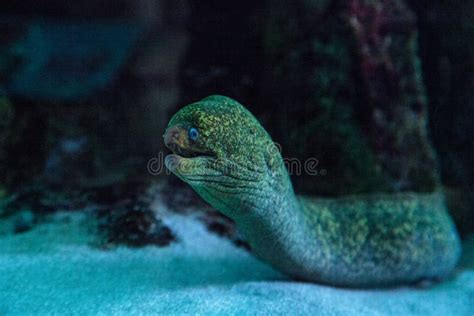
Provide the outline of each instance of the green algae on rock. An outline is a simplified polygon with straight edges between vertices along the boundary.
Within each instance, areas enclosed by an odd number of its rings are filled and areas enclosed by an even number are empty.
[[[421,63],[418,53],[418,33],[415,14],[400,0],[379,1],[361,0],[351,0],[348,10],[348,23],[353,29],[358,59],[361,88],[364,92],[364,103],[368,104],[365,110],[361,111],[366,118],[368,129],[368,137],[378,165],[391,186],[392,191],[405,191],[430,192],[437,188],[440,182],[439,173],[435,152],[428,136],[428,110],[426,94],[421,72]]]
[[[342,8],[327,3],[332,1],[319,1],[320,6],[311,5],[317,1],[297,1],[293,2],[269,1],[270,13],[266,20],[266,30],[264,38],[266,73],[264,77],[264,97],[261,103],[272,109],[270,113],[272,124],[267,124],[271,135],[282,145],[284,157],[296,157],[302,160],[317,158],[321,167],[328,171],[327,175],[319,177],[318,181],[304,174],[293,178],[295,186],[299,191],[311,194],[335,195],[388,190],[389,186],[379,169],[375,168],[376,162],[375,157],[367,138],[357,119],[357,92],[353,74],[352,38],[350,26],[341,19]],[[258,108],[254,106],[251,110],[258,116]]]
[[[191,186],[205,200],[237,223],[255,255],[279,270],[297,279],[350,287],[372,287],[414,283],[423,280],[433,280],[445,278],[452,271],[460,256],[460,241],[454,224],[448,214],[443,197],[440,193],[420,194],[363,195],[336,199],[310,199],[296,196],[280,152],[274,149],[272,139],[251,113],[235,100],[221,96],[211,96],[183,108],[172,118],[164,136],[166,145],[175,153],[166,157],[166,165],[172,172]]]

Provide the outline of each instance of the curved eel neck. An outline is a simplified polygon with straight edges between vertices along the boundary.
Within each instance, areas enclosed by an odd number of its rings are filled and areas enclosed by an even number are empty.
[[[309,240],[311,235],[307,219],[300,203],[294,192],[286,168],[283,173],[283,179],[279,178],[280,183],[277,184],[277,179],[272,179],[263,187],[270,192],[270,198],[262,198],[248,202],[253,198],[248,196],[242,198],[243,211],[237,216],[232,216],[238,225],[240,230],[248,241],[254,254],[264,260],[279,268],[284,268],[287,270],[294,270],[292,274],[297,277],[303,270],[301,254],[317,240],[315,238]],[[285,267],[281,266],[283,263]]]

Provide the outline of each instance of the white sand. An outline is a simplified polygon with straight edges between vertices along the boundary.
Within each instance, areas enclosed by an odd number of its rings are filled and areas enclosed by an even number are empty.
[[[415,315],[474,315],[474,265],[470,258],[454,279],[429,289],[400,288],[387,290],[346,290],[311,284],[292,282],[255,259],[247,252],[236,247],[230,242],[206,231],[201,223],[189,216],[171,215],[166,217],[166,222],[180,239],[166,248],[149,247],[138,249],[120,248],[112,250],[101,250],[93,246],[95,236],[93,226],[86,215],[77,213],[72,215],[59,215],[49,222],[37,226],[32,230],[22,234],[4,234],[8,229],[8,223],[0,223],[0,271],[0,315],[134,315],[169,314],[234,315]]]

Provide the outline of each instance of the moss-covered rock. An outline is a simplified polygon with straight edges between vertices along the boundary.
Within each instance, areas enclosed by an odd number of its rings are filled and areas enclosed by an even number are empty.
[[[400,0],[386,1],[301,1],[294,2],[270,1],[265,38],[266,58],[266,68],[264,99],[267,105],[274,109],[268,128],[282,145],[284,156],[296,157],[305,161],[313,157],[318,159],[318,169],[328,171],[325,176],[316,177],[304,173],[294,179],[299,189],[310,193],[341,194],[365,192],[410,190],[415,191],[433,191],[439,183],[438,170],[427,127],[427,106],[418,53],[416,24],[414,14]]]
[[[300,175],[295,175],[294,180],[299,191],[334,195],[379,190],[386,187],[380,172],[375,166],[375,158],[355,114],[357,98],[353,74],[352,34],[349,27],[342,17],[342,8],[327,5],[315,6],[306,1],[298,1],[290,3],[271,0],[265,39],[267,70],[265,83],[264,100],[268,107],[273,107],[271,122],[268,128],[282,146],[284,156],[297,158],[304,162],[315,158],[318,162],[319,178],[305,172]]]
[[[367,0],[351,0],[348,9],[348,20],[353,30],[356,44],[358,71],[361,84],[360,88],[364,92],[361,101],[368,105],[360,111],[365,117],[364,121],[367,127],[367,135],[378,164],[383,171],[393,190],[433,191],[439,184],[439,173],[435,154],[428,135],[428,107],[418,53],[418,33],[415,14],[400,0],[377,1]]]

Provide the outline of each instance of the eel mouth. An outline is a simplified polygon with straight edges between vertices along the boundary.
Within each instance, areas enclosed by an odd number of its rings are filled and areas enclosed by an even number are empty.
[[[164,137],[165,146],[172,151],[173,154],[168,156],[176,160],[179,160],[196,158],[200,157],[217,158],[217,154],[207,151],[203,151],[191,146],[187,135],[187,131],[183,128],[178,126],[175,126],[167,129],[163,137]]]

